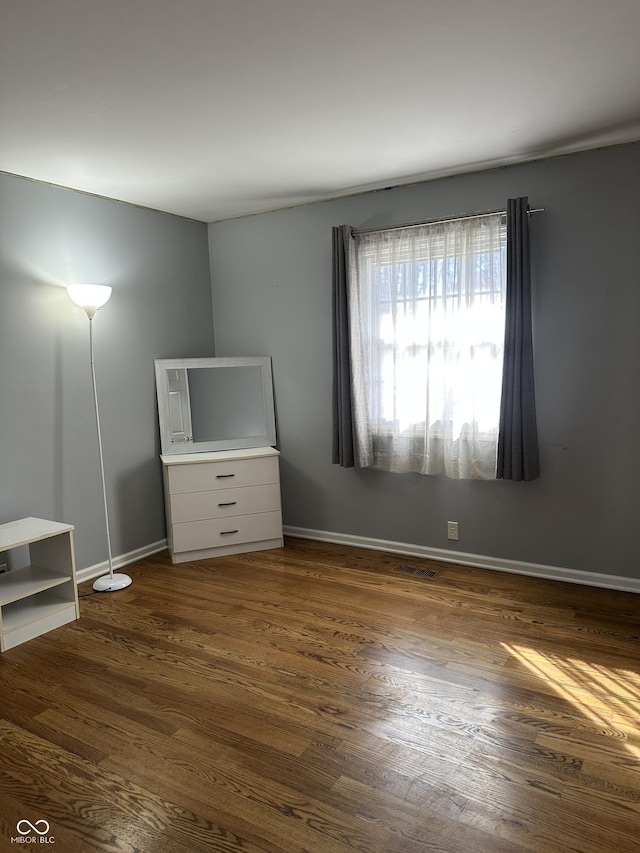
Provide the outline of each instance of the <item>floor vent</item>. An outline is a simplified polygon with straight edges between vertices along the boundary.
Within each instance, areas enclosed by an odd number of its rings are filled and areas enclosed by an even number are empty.
[[[403,564],[399,564],[392,570],[395,572],[399,572],[423,577],[434,578],[438,575],[437,571],[429,569],[413,567]]]

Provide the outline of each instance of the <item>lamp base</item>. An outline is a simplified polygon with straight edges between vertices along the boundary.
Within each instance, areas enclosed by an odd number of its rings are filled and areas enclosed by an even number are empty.
[[[94,582],[93,587],[94,591],[103,592],[114,591],[123,589],[131,585],[132,580],[127,574],[113,574],[112,576],[108,575],[99,578]]]

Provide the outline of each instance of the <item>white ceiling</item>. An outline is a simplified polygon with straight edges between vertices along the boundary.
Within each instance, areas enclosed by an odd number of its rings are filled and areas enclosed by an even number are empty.
[[[220,0],[0,0],[0,170],[209,222],[382,187],[640,139],[640,0]]]

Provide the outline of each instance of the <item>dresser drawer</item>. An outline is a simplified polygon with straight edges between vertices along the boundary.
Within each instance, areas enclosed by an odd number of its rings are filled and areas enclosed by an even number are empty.
[[[210,519],[173,524],[173,548],[175,552],[212,548],[279,538],[282,536],[282,519],[280,510],[241,516],[232,516],[222,519]]]
[[[175,495],[183,493],[208,491],[214,489],[225,489],[279,482],[278,457],[272,457],[231,460],[169,466],[168,475],[169,495]]]
[[[175,494],[171,502],[172,523],[177,523],[280,510],[280,490],[277,483],[244,487]]]

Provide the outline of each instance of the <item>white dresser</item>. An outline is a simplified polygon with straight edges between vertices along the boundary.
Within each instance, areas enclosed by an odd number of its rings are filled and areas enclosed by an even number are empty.
[[[283,541],[278,451],[270,446],[247,449],[171,455],[162,455],[169,552],[174,563],[265,549],[282,547]]]

